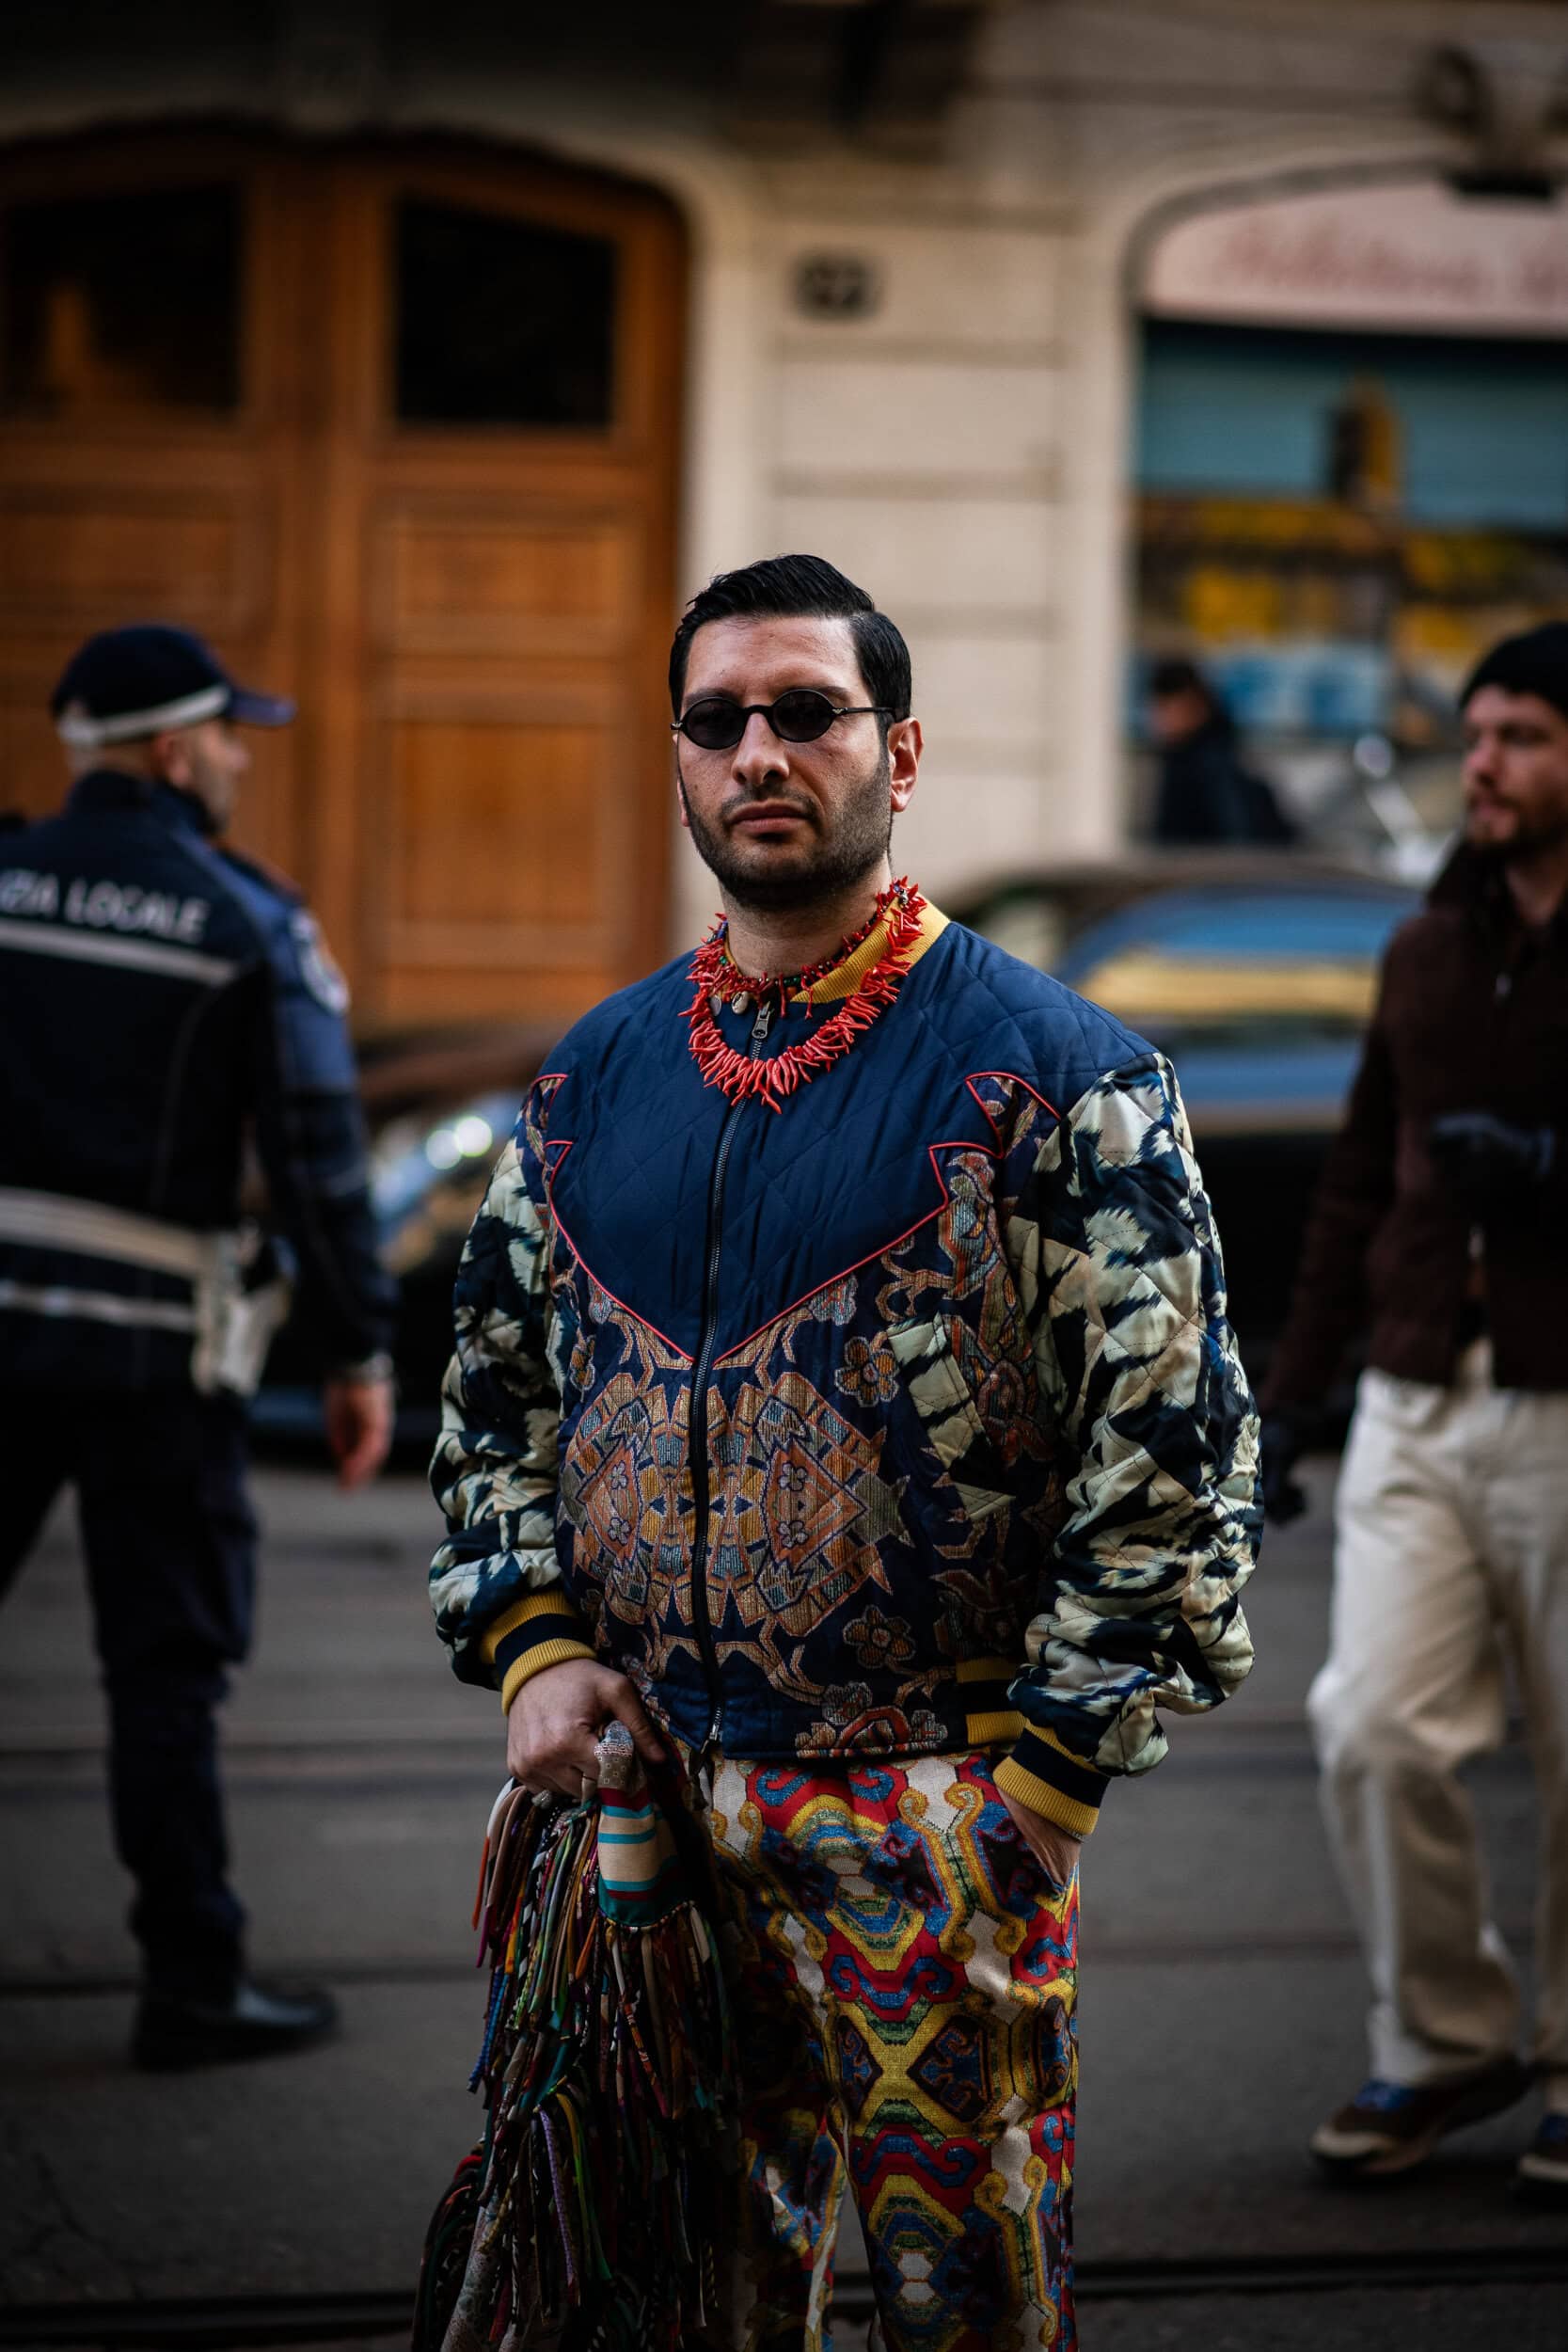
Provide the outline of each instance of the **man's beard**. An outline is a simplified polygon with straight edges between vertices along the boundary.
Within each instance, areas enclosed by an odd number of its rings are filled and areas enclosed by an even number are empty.
[[[887,854],[892,829],[889,756],[884,742],[875,768],[847,790],[829,834],[822,834],[820,807],[774,791],[755,794],[757,801],[786,800],[817,832],[817,843],[791,871],[761,876],[745,867],[742,852],[722,824],[712,825],[693,809],[676,763],[682,803],[694,846],[720,883],[727,901],[752,914],[797,913],[842,897],[877,869]]]
[[[1568,839],[1568,816],[1546,817],[1532,822],[1521,821],[1505,836],[1474,837],[1468,811],[1463,831],[1469,854],[1489,866],[1500,868],[1526,864],[1541,854],[1560,849]]]

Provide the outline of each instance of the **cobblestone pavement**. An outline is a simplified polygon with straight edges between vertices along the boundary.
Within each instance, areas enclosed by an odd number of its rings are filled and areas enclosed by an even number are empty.
[[[135,1965],[103,1804],[101,1714],[71,1522],[60,1518],[7,1608],[0,1654],[0,2304],[405,2291],[430,2204],[478,2121],[464,2090],[482,2003],[467,1923],[479,1839],[503,1765],[495,1703],[452,1682],[427,1626],[422,1576],[436,1527],[422,1482],[402,1475],[351,1499],[311,1471],[272,1469],[258,1481],[268,1531],[259,1652],[228,1713],[228,1752],[238,1879],[252,1910],[258,1971],[325,1978],[340,1991],[345,2033],[318,2054],[191,2077],[141,2078],[123,2064]],[[1213,1721],[1173,1724],[1171,1759],[1144,1786],[1114,1790],[1085,1861],[1078,2222],[1085,2352],[1267,2352],[1309,2344],[1346,2352],[1465,2341],[1563,2352],[1568,2284],[1519,2285],[1484,2269],[1514,2249],[1568,2249],[1568,2219],[1516,2208],[1509,2184],[1528,2109],[1465,2136],[1405,2187],[1370,2200],[1320,2187],[1302,2152],[1306,2133],[1362,2074],[1360,1966],[1320,1830],[1301,1704],[1324,1638],[1329,1465],[1318,1465],[1312,1517],[1269,1542],[1251,1604],[1260,1664],[1243,1694]],[[1532,1870],[1530,1788],[1513,1750],[1476,1777],[1504,1926],[1522,1951]],[[1325,2291],[1217,2296],[1180,2274],[1157,2298],[1116,2299],[1118,2265],[1191,2265],[1252,2254],[1309,2258]],[[1331,2287],[1337,2262],[1426,2249],[1481,2265],[1473,2284]],[[839,2330],[839,2352],[860,2352],[864,2332]]]

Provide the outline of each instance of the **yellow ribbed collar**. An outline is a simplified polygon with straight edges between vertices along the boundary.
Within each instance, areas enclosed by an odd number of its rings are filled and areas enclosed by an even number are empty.
[[[885,923],[879,923],[860,946],[810,991],[813,1006],[837,1002],[848,998],[886,950],[888,936]],[[919,931],[910,950],[906,968],[911,968],[947,928],[949,917],[928,902],[921,915]],[[797,992],[793,1001],[804,1002],[804,992]]]

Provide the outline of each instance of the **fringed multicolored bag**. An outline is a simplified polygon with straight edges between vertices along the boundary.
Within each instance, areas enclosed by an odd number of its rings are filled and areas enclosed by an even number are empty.
[[[721,2340],[721,2264],[736,2167],[729,2139],[733,2055],[720,1954],[698,1900],[704,1876],[695,1826],[678,1798],[663,1808],[649,1790],[629,1732],[612,1722],[600,1743],[598,1793],[578,1805],[534,1797],[513,1783],[499,1796],[487,1829],[475,1919],[493,1970],[484,2038],[469,2088],[483,2090],[488,2112],[484,2139],[459,2168],[430,2225],[419,2290],[413,2352],[679,2352]]]

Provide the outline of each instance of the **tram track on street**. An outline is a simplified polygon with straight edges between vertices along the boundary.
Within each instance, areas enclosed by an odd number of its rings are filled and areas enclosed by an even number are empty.
[[[231,1793],[271,1804],[309,1799],[371,1807],[462,1802],[475,1818],[488,1806],[499,1780],[492,1738],[432,1727],[415,1737],[371,1718],[325,1733],[320,1725],[297,1721],[258,1725],[225,1743],[225,1773]],[[102,1741],[68,1732],[0,1745],[0,1816],[42,1798],[102,1804],[105,1783]],[[1163,1933],[1158,1951],[1164,1963],[1337,1963],[1354,1959],[1360,1949],[1348,1924],[1309,1935],[1250,1924],[1241,1932]],[[328,1954],[269,1955],[263,1973],[274,1979],[319,1981],[338,1990],[472,1984],[474,1973],[464,1957],[395,1952],[340,1960]],[[1182,1762],[1191,1776],[1303,1778],[1316,1772],[1301,1716],[1283,1708],[1256,1735],[1221,1740]],[[135,1977],[122,1966],[51,1968],[41,1951],[28,1966],[0,1971],[0,2010],[27,2001],[130,1998],[136,1990]],[[1083,1956],[1095,1970],[1143,1966],[1151,1956],[1147,1935],[1122,1933],[1097,1918],[1084,1930]],[[1528,1758],[1512,1747],[1489,1761],[1488,1771],[1510,1781],[1528,1779]],[[1531,1922],[1510,1908],[1499,1921],[1511,1944],[1528,1944]]]
[[[314,1515],[324,1484],[263,1476],[284,1533],[268,1552],[277,1639],[227,1712],[223,1750],[242,1880],[262,1926],[257,1974],[330,1985],[344,2011],[341,2040],[316,2063],[184,2084],[145,2083],[123,2063],[136,1988],[134,1948],[117,1924],[124,1887],[109,1858],[102,1709],[81,1671],[91,1644],[73,1556],[37,1601],[0,1712],[0,1828],[18,1900],[0,1942],[4,2179],[12,2212],[0,2274],[0,2352],[404,2352],[422,2222],[478,2106],[460,2088],[483,2026],[485,1982],[466,1927],[479,1833],[503,1772],[495,1706],[426,1670],[404,1585],[416,1569],[396,1547],[345,1581],[338,1543],[296,1543],[281,1504]],[[1506,2122],[1406,2195],[1345,2197],[1319,2180],[1298,2149],[1316,2100],[1354,2038],[1359,1953],[1316,1845],[1315,1768],[1296,1666],[1320,1653],[1328,1539],[1322,1530],[1293,1592],[1282,1546],[1259,1645],[1282,1668],[1178,1747],[1148,1803],[1110,1807],[1083,1926],[1085,2040],[1095,2076],[1084,2121],[1079,2292],[1091,2344],[1434,2344],[1461,2325],[1525,2352],[1568,2343],[1568,2229],[1513,2204],[1509,2184],[1528,2122]],[[1526,1761],[1514,1748],[1485,1766],[1477,1790],[1510,1864],[1497,1892],[1506,1934],[1524,1942]],[[858,2231],[845,2229],[834,2307],[845,2352],[863,2352],[872,2298]],[[1206,2115],[1196,2171],[1159,2154],[1173,2117]],[[1210,2106],[1215,2014],[1239,2081]],[[1163,2021],[1178,2013],[1201,2024],[1174,2042]]]
[[[336,1990],[444,1984],[459,1988],[476,1983],[477,1970],[466,1961],[418,1958],[342,1961],[325,1956],[298,1960],[266,1961],[261,1971],[270,1980],[320,1982]],[[1159,1955],[1164,1963],[1327,1962],[1355,1959],[1359,1947],[1349,1931],[1306,1941],[1286,1931],[1275,1937],[1164,1939]],[[0,2004],[27,2001],[132,1997],[138,1989],[136,1977],[128,1970],[33,1971],[0,1975]],[[1147,1965],[1152,1954],[1148,1940],[1097,1939],[1093,1950],[1094,1968]],[[1506,1918],[1503,1926],[1515,1943],[1523,1936],[1528,1923]]]
[[[333,2293],[15,2305],[0,2311],[0,2352],[263,2352],[263,2347],[295,2346],[295,2352],[338,2352],[338,2347],[406,2339],[413,2311],[410,2292],[368,2290]],[[1076,2292],[1081,2302],[1178,2302],[1211,2296],[1318,2296],[1347,2291],[1568,2285],[1567,2242],[1559,2248],[1483,2246],[1443,2249],[1257,2253],[1232,2258],[1109,2259],[1079,2265]],[[834,2318],[849,2324],[869,2319],[874,2308],[866,2280],[847,2278],[835,2292]]]

